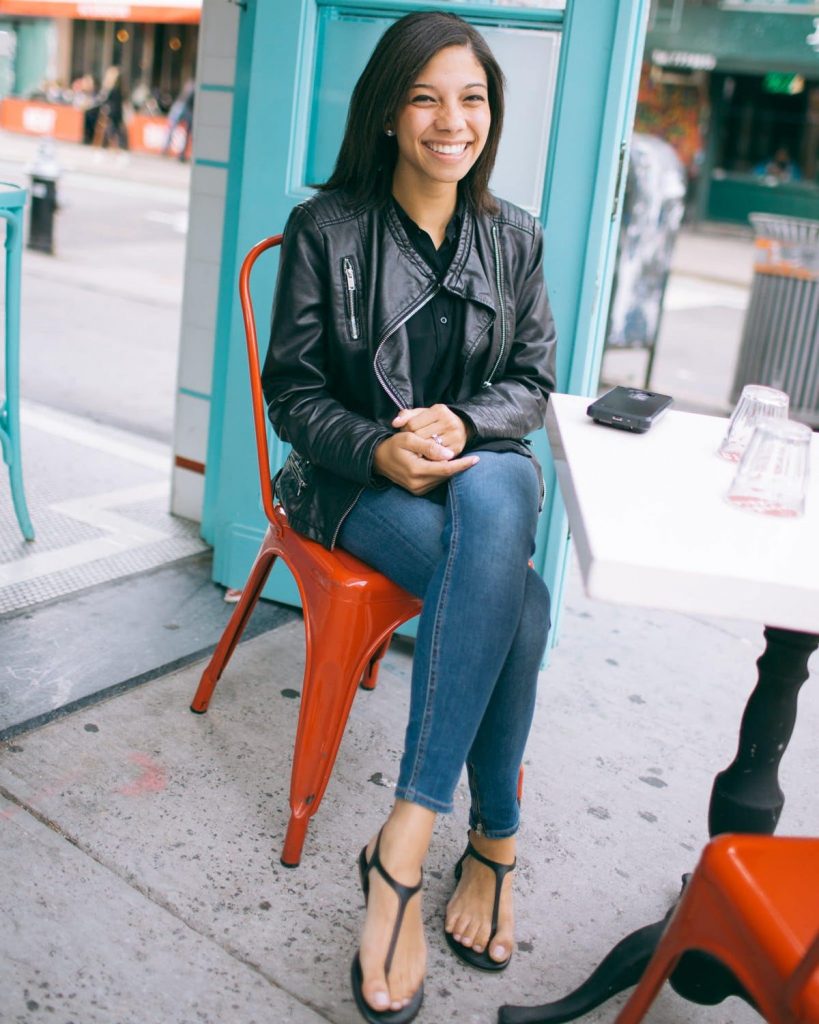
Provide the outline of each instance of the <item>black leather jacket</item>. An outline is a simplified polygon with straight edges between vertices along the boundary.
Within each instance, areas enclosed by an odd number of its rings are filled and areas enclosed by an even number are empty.
[[[276,492],[294,529],[332,549],[341,525],[364,488],[385,485],[373,472],[374,448],[394,431],[390,424],[399,409],[414,407],[405,323],[439,286],[433,273],[415,252],[393,208],[352,208],[341,193],[320,193],[293,209],[284,232],[270,341],[262,377],[269,418],[278,436],[294,448],[275,480]],[[475,431],[468,450],[498,447],[531,455],[523,436],[543,426],[547,399],[555,384],[555,331],[542,272],[542,231],[534,217],[502,200],[497,215],[484,215],[465,210],[460,239],[442,286],[465,299],[462,353],[456,376],[457,400],[449,404]]]

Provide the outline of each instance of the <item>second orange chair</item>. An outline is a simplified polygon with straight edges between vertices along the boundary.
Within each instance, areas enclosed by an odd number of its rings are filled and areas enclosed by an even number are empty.
[[[774,1024],[819,1024],[819,839],[748,835],[721,835],[708,844],[639,983],[614,1024],[639,1024],[681,955],[692,948],[714,955],[736,975],[766,1020]]]

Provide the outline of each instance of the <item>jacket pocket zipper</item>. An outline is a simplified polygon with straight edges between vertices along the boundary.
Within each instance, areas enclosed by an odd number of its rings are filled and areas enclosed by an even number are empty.
[[[358,340],[360,333],[358,319],[356,314],[357,298],[357,288],[354,270],[352,260],[348,257],[342,258],[342,267],[344,276],[345,292],[348,318],[350,326],[350,332],[353,340]]]
[[[293,451],[290,452],[290,460],[294,475],[296,477],[297,485],[297,494],[300,494],[302,490],[306,487],[306,480],[303,474],[300,457]]]
[[[507,322],[503,287],[504,283],[503,270],[497,224],[493,224],[492,231],[496,284],[499,301],[501,325],[501,347],[497,358],[487,379],[483,382],[482,387],[486,388],[490,387],[494,376],[499,367],[505,351],[507,339]]]

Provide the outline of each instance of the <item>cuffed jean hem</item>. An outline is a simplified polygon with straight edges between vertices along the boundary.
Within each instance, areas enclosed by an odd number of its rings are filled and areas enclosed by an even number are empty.
[[[515,835],[519,831],[520,825],[520,820],[519,816],[514,824],[506,827],[493,827],[471,813],[469,819],[469,829],[489,839],[501,839],[508,838]]]
[[[412,788],[400,787],[396,787],[396,798],[406,802],[416,804],[436,813],[448,814],[453,812],[454,806],[452,800],[446,803],[436,800],[425,795]]]

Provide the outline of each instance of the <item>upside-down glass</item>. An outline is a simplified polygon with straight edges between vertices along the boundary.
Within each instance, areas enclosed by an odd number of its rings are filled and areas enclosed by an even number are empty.
[[[766,386],[751,384],[744,387],[733,413],[725,436],[717,453],[729,461],[739,462],[757,424],[765,419],[787,420],[789,408],[789,399],[786,393]]]
[[[804,513],[809,474],[811,431],[806,425],[791,421],[765,420],[758,424],[742,457],[734,479],[726,495],[728,502],[748,510],[779,517],[796,517]]]

